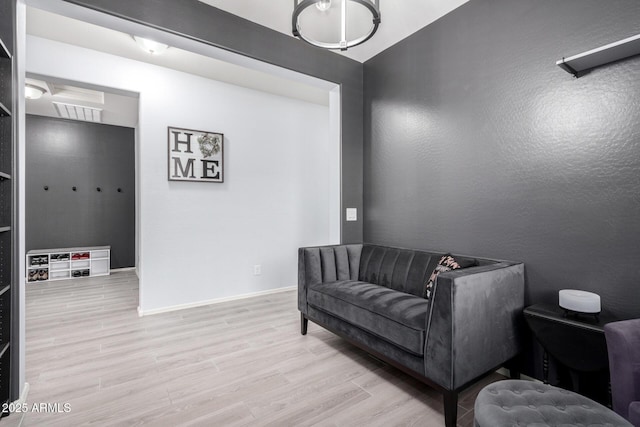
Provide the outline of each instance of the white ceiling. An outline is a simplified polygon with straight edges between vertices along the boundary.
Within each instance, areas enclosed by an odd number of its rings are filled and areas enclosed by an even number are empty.
[[[27,34],[87,48],[184,72],[265,92],[324,105],[328,105],[328,88],[319,83],[278,73],[233,60],[228,61],[198,50],[189,51],[190,47],[172,47],[161,55],[151,55],[141,50],[133,40],[131,31],[120,32],[104,26],[65,16],[64,8],[54,6],[63,2],[39,1],[30,2],[50,11],[32,7],[27,7]],[[361,45],[339,53],[363,62],[463,4],[469,0],[380,0],[381,23],[378,31],[373,38]],[[291,36],[292,0],[198,0]],[[104,91],[104,104],[97,106],[103,109],[103,123],[134,127],[137,122],[137,97],[112,91],[107,88],[97,88]],[[52,101],[66,102],[62,93],[48,93],[39,100],[26,100],[27,113],[41,115],[58,116]],[[58,81],[54,83],[89,88],[81,82]],[[30,76],[41,80],[39,85],[44,86],[53,82],[45,76]],[[159,41],[171,43],[160,35]],[[97,107],[89,102],[83,102],[88,106]],[[84,104],[80,101],[72,103]]]
[[[27,34],[91,49],[196,75],[241,86],[321,104],[328,104],[327,91],[255,70],[203,55],[172,47],[161,55],[151,55],[141,50],[134,40],[132,35],[39,9],[28,7],[27,12]]]
[[[467,2],[469,0],[380,0],[381,23],[375,35],[368,41],[345,52],[337,52],[360,62],[364,62],[391,46]],[[198,0],[204,3],[223,10],[293,37],[291,32],[292,28],[291,20],[294,4],[293,0]]]
[[[26,22],[28,35],[52,40],[99,51],[196,75],[203,77],[273,94],[323,105],[329,105],[329,93],[327,88],[262,71],[174,47],[170,48],[161,55],[152,55],[140,49],[134,40],[132,35],[33,7],[27,7]],[[131,127],[137,124],[137,98],[133,100],[136,106],[134,111],[131,104],[122,93],[111,91],[112,96],[105,95],[111,90],[107,88],[101,88],[105,92],[104,105],[103,123]],[[52,101],[62,101],[59,94],[54,96],[48,91],[40,100],[26,100],[26,113],[32,114],[58,117]],[[39,80],[38,85],[46,88],[46,83],[50,83],[54,80],[45,76],[34,76]],[[81,82],[67,82],[63,83],[81,88],[86,88]],[[87,106],[96,106],[84,101]],[[81,100],[75,104],[84,104]],[[27,39],[27,51],[29,46]]]
[[[25,99],[26,114],[31,114],[50,117],[61,117],[55,107],[54,102],[83,106],[100,110],[100,123],[128,127],[136,127],[138,122],[138,98],[136,94],[128,94],[108,88],[98,88],[64,80],[28,74],[25,82],[47,90],[40,99]]]

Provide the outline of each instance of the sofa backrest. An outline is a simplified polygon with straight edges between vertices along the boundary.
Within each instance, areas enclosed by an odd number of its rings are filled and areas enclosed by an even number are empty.
[[[420,297],[424,296],[425,286],[432,272],[443,254],[416,250],[366,244],[352,244],[317,247],[300,248],[300,263],[299,274],[305,274],[298,279],[303,283],[311,284],[344,280],[359,280],[383,286]],[[479,259],[479,266],[493,264],[498,261],[483,259]],[[465,260],[470,259],[454,255],[459,259]]]
[[[340,280],[357,280],[362,244],[352,244],[348,245],[340,245],[300,248],[299,262],[304,263],[299,266],[299,274],[303,273],[304,277],[299,277],[304,283],[310,284],[339,281]]]
[[[365,281],[417,296],[423,297],[426,283],[443,254],[415,250],[365,244],[364,243],[361,254],[358,280]],[[481,259],[479,265],[491,263]],[[458,257],[462,259],[468,258]]]
[[[423,296],[424,286],[428,278],[439,259],[437,254],[404,249],[370,245],[364,245],[360,259],[359,280],[380,285],[396,290],[418,296]]]

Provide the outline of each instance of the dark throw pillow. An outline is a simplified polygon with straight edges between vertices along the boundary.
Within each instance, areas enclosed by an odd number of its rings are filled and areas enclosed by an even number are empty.
[[[444,254],[431,274],[428,281],[425,286],[424,298],[428,300],[431,298],[436,279],[440,273],[458,269],[465,268],[478,265],[478,261],[474,259],[470,260],[458,260],[450,254]]]

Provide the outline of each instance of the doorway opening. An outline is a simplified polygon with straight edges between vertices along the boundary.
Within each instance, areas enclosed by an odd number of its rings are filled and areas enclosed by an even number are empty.
[[[296,283],[296,248],[309,245],[339,243],[341,231],[340,205],[341,195],[340,88],[334,83],[322,81],[222,51],[213,47],[82,9],[65,2],[39,2],[62,7],[61,15],[38,9],[27,9],[27,17],[38,18],[43,25],[32,25],[27,31],[26,77],[36,79],[57,79],[87,90],[111,88],[130,94],[138,94],[138,125],[135,131],[135,172],[136,200],[135,239],[137,276],[124,277],[122,281],[139,280],[138,313],[144,315],[209,303],[236,296],[269,291]],[[167,125],[225,133],[225,184],[168,183],[166,177]],[[165,63],[161,56],[142,56],[131,34],[154,38],[171,46],[165,58],[171,58],[173,66]],[[128,303],[122,305],[121,322],[112,324],[115,333],[136,321],[137,314]],[[85,310],[96,310],[98,302],[84,299]],[[49,345],[51,337],[42,335],[42,341],[27,346]],[[217,247],[227,254],[236,249],[244,256],[222,256]],[[63,298],[42,305],[63,303]],[[101,46],[88,46],[89,42],[99,42]],[[53,28],[55,34],[43,33]],[[96,352],[93,345],[87,352]]]

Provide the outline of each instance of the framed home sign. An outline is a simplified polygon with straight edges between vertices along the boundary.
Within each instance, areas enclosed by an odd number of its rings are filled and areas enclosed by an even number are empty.
[[[168,180],[174,181],[213,182],[220,183],[224,182],[224,135],[220,133],[185,129],[172,127],[168,127]]]

